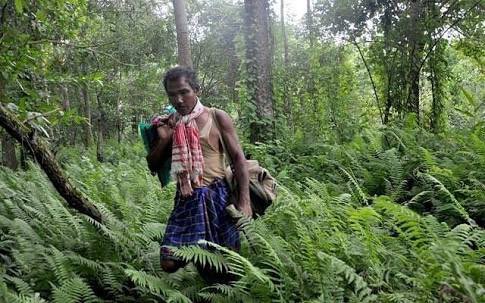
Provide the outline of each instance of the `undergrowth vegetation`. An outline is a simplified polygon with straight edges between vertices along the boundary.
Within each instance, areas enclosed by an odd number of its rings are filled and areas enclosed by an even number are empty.
[[[163,273],[159,267],[159,244],[172,203],[174,185],[161,190],[157,180],[147,172],[142,144],[111,145],[106,149],[106,163],[98,163],[93,151],[61,150],[58,157],[76,185],[98,205],[107,221],[101,225],[87,217],[70,211],[38,167],[32,164],[28,170],[15,172],[2,168],[0,174],[0,302],[347,302],[482,302],[485,295],[485,234],[483,228],[485,197],[485,136],[483,128],[447,137],[437,137],[417,128],[401,127],[364,132],[352,141],[341,145],[305,143],[304,139],[290,144],[278,143],[245,147],[253,158],[259,159],[278,176],[280,184],[278,201],[265,216],[244,227],[242,250],[239,254],[210,243],[211,251],[195,247],[181,248],[175,253],[184,260],[230,270],[239,278],[230,285],[208,284],[203,281],[192,264],[173,274]]]

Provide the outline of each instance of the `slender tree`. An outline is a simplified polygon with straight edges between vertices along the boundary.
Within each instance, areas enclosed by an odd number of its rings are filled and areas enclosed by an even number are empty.
[[[283,75],[284,85],[283,89],[284,109],[286,114],[289,119],[291,125],[292,120],[291,107],[291,101],[288,92],[288,84],[287,86],[288,76],[289,56],[288,43],[288,39],[286,31],[285,18],[285,9],[284,0],[281,0],[280,12],[281,20],[281,26],[283,42],[283,49],[284,53],[283,62],[284,63],[283,70]]]
[[[83,123],[83,141],[85,146],[88,147],[90,146],[93,140],[93,136],[91,124],[91,109],[89,95],[89,91],[86,83],[82,82],[78,88],[79,92],[80,106],[85,120]]]
[[[185,0],[173,0],[175,18],[176,30],[177,34],[178,56],[178,63],[181,65],[192,67],[193,65],[191,56],[191,52],[189,38]]]
[[[311,4],[311,0],[307,0],[307,13],[306,18],[308,35],[310,43],[310,46],[313,46],[314,42],[313,25],[313,16]]]
[[[272,136],[274,112],[272,96],[271,75],[271,53],[269,23],[269,5],[267,0],[245,0],[245,27],[246,49],[248,80],[247,80],[250,97],[250,101],[255,105],[256,113],[250,124],[250,142],[263,141]]]
[[[14,170],[18,168],[18,163],[15,150],[15,141],[9,134],[5,132],[0,132],[1,140],[1,152],[2,150],[1,159],[1,164]],[[4,79],[2,75],[0,75],[0,103],[4,98],[4,91],[5,83]]]
[[[15,140],[11,138],[9,134],[2,132],[1,138],[2,158],[2,165],[3,165],[10,168],[11,169],[15,170],[18,168],[18,164],[19,164],[17,159],[15,145]]]
[[[408,88],[407,90],[406,111],[408,113],[414,113],[419,122],[420,112],[420,77],[421,69],[420,62],[422,61],[425,44],[424,35],[425,28],[424,27],[424,10],[421,2],[416,0],[417,1],[411,1],[409,10],[411,21],[408,26],[406,35],[409,42],[408,48],[409,54],[409,67],[407,84]]]

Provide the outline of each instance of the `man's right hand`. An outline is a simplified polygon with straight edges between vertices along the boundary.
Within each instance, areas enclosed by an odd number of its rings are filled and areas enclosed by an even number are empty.
[[[174,128],[176,123],[175,122],[174,115],[163,115],[157,117],[152,120],[152,124],[155,124],[156,126],[158,137],[164,141],[170,138],[171,138],[173,131],[172,129]]]
[[[163,141],[165,141],[171,138],[173,131],[171,127],[167,124],[164,124],[157,127],[157,133],[159,138]]]
[[[169,115],[164,115],[156,116],[151,119],[151,124],[155,126],[157,126],[168,125],[168,126],[173,128],[175,125],[175,118],[173,114]]]

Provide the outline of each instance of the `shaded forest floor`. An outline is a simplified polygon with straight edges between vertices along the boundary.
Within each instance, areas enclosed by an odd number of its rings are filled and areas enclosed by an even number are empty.
[[[174,274],[162,273],[159,268],[158,244],[173,203],[174,185],[161,191],[157,180],[148,173],[140,140],[121,145],[113,143],[106,146],[104,163],[97,163],[94,151],[65,147],[57,155],[73,182],[98,205],[107,220],[104,226],[87,217],[71,212],[36,165],[24,171],[13,172],[2,168],[0,174],[0,302],[188,302],[205,300],[213,302],[480,302],[485,294],[485,269],[483,262],[485,251],[484,223],[485,212],[485,130],[479,127],[469,132],[437,136],[413,127],[390,128],[364,131],[350,142],[340,145],[326,143],[306,144],[304,140],[258,145],[245,144],[245,151],[275,174],[280,184],[278,201],[265,215],[246,228],[242,251],[238,254],[219,247],[209,252],[193,246],[179,249],[176,254],[185,260],[231,270],[239,279],[231,285],[206,285],[192,265]]]

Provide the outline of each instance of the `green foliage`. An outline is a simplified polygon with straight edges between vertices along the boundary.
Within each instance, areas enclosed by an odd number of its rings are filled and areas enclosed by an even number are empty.
[[[35,165],[26,171],[14,173],[6,169],[0,171],[1,204],[0,209],[0,255],[2,259],[0,275],[0,297],[13,302],[149,302],[160,300],[171,302],[190,302],[204,300],[216,302],[419,302],[439,300],[450,302],[465,300],[478,303],[484,292],[484,267],[479,263],[485,250],[484,231],[473,222],[473,213],[466,202],[474,195],[483,194],[483,190],[469,188],[465,192],[452,189],[454,182],[473,182],[453,164],[451,150],[447,156],[447,166],[439,165],[438,151],[416,146],[411,130],[400,131],[388,129],[381,134],[384,139],[382,143],[371,133],[344,146],[322,146],[320,150],[326,157],[293,154],[294,167],[285,166],[289,178],[281,178],[280,193],[277,204],[263,217],[243,227],[243,244],[240,254],[212,243],[176,249],[176,256],[199,267],[211,266],[218,271],[228,271],[237,278],[230,284],[205,284],[192,264],[173,274],[162,273],[159,268],[158,243],[163,235],[164,225],[172,204],[173,184],[161,191],[155,178],[148,174],[143,159],[144,152],[141,143],[124,147],[115,144],[106,149],[107,163],[96,163],[94,152],[65,149],[59,153],[68,172],[80,188],[97,203],[107,220],[104,226],[81,215],[71,213]],[[307,161],[326,174],[314,176],[320,181],[296,174],[302,171],[298,161]],[[426,202],[438,203],[436,208],[426,211],[416,206]],[[252,149],[260,154],[271,151],[268,145]],[[267,157],[280,169],[284,166],[268,153]],[[471,175],[479,181],[481,170],[477,166]],[[437,218],[449,219],[451,227]],[[482,161],[479,154],[475,152],[476,161]],[[428,214],[423,216],[409,207]],[[441,153],[451,147],[441,146]],[[452,148],[460,147],[455,140]]]
[[[479,66],[483,60],[483,52],[478,50],[476,46],[483,42],[483,16],[479,2],[471,1],[463,1],[455,3],[418,1],[399,1],[392,3],[385,1],[342,1],[322,0],[316,4],[316,16],[320,26],[321,36],[330,35],[341,40],[346,40],[357,48],[361,60],[365,67],[375,97],[374,101],[383,124],[402,119],[406,114],[413,113],[417,121],[436,132],[443,131],[446,125],[447,115],[447,99],[449,92],[454,93],[447,84],[452,77],[450,73],[448,46],[455,40],[468,56],[475,59]],[[460,32],[459,38],[454,39],[447,36],[452,29]],[[483,76],[483,67],[480,72]]]
[[[257,146],[246,146],[247,151],[274,171],[279,172],[278,178],[293,190],[301,190],[300,182],[308,177],[327,182],[329,192],[335,194],[352,193],[352,199],[363,205],[367,205],[373,196],[387,195],[400,204],[404,204],[423,214],[432,214],[452,225],[476,221],[480,226],[484,226],[483,181],[485,177],[483,173],[485,164],[484,151],[484,134],[481,128],[473,131],[451,132],[437,136],[415,126],[400,125],[384,127],[381,131],[365,130],[347,143],[340,145],[325,144],[306,146],[299,144],[276,141],[271,144],[261,144]]]
[[[172,275],[161,272],[159,264],[159,246],[173,202],[174,184],[161,190],[157,180],[147,173],[142,145],[128,140],[138,121],[157,112],[164,97],[160,81],[163,71],[176,62],[175,38],[170,1],[15,0],[2,2],[0,37],[0,101],[14,108],[19,117],[36,129],[35,135],[49,137],[56,155],[77,188],[93,200],[107,220],[102,224],[70,210],[37,166],[29,162],[24,170],[15,172],[0,167],[0,302],[437,302],[482,302],[485,295],[485,232],[485,141],[483,71],[483,16],[476,0],[442,4],[446,12],[440,10],[438,2],[400,1],[396,6],[384,1],[316,1],[313,18],[324,26],[309,25],[315,32],[307,34],[300,24],[287,23],[289,62],[284,62],[280,24],[272,20],[274,121],[257,120],[256,105],[248,101],[254,77],[250,78],[243,67],[248,61],[242,33],[242,4],[223,0],[187,1],[193,60],[203,88],[201,97],[206,105],[220,106],[232,115],[244,143],[252,125],[275,124],[275,141],[243,146],[246,152],[276,174],[280,187],[278,201],[265,216],[243,227],[241,252],[235,252],[212,243],[176,249],[175,254],[190,264]],[[236,279],[229,284],[209,284],[198,275],[197,268],[210,266],[218,272],[230,272]],[[419,91],[418,109],[409,109],[413,83]],[[453,24],[451,39],[440,36]],[[91,146],[93,135],[98,144],[96,152]],[[82,139],[86,150],[77,143]]]

